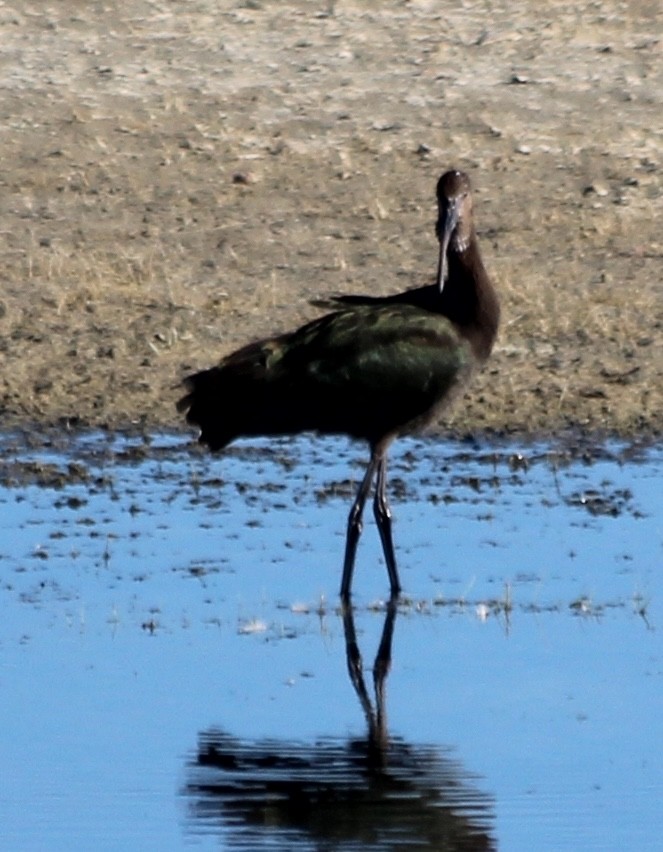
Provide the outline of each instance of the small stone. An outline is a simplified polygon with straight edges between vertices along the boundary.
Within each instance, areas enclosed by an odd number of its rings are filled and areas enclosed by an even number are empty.
[[[248,172],[237,172],[233,174],[232,180],[233,184],[240,185],[248,185],[254,183],[254,177]]]
[[[609,187],[604,183],[600,181],[595,181],[583,189],[583,195],[587,195],[594,194],[600,197],[606,197],[609,193]]]

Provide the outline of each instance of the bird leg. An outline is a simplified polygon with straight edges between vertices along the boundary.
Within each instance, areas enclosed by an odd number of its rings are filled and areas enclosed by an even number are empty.
[[[371,458],[360,486],[355,500],[349,512],[343,573],[340,594],[343,601],[349,601],[357,545],[363,528],[362,517],[365,502],[371,487],[376,468],[381,458],[373,451]]]
[[[379,459],[377,466],[377,478],[374,502],[374,513],[380,536],[390,581],[391,592],[392,596],[397,596],[401,590],[396,563],[393,545],[391,522],[392,517],[386,494],[386,455],[382,455]]]

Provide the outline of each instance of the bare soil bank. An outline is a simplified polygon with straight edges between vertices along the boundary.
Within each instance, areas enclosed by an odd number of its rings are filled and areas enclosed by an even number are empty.
[[[658,2],[458,3],[421,2],[191,1],[38,2],[0,4],[0,402],[3,426],[72,424],[152,429],[181,426],[174,409],[180,378],[252,338],[286,329],[321,313],[309,301],[340,292],[390,293],[430,281],[436,265],[434,181],[450,165],[468,170],[475,184],[475,210],[483,253],[502,297],[504,322],[495,355],[449,423],[453,430],[552,435],[569,429],[643,436],[660,435],[663,421],[663,237],[663,38]]]

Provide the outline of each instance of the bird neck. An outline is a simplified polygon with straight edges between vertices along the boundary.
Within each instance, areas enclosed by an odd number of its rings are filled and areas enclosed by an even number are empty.
[[[461,250],[451,247],[448,252],[448,278],[440,296],[442,312],[453,322],[459,326],[462,334],[468,339],[476,357],[480,361],[486,360],[490,354],[496,337],[500,313],[499,300],[483,264],[475,232],[473,228],[469,240],[465,248]]]

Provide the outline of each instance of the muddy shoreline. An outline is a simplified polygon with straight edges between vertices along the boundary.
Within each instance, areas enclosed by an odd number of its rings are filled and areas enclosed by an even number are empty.
[[[432,3],[234,3],[158,4],[140,1],[104,4],[104,17],[71,1],[46,9],[1,8],[0,33],[9,60],[0,72],[3,91],[0,140],[0,427],[45,435],[87,428],[149,433],[184,428],[175,411],[180,379],[251,339],[283,331],[321,314],[312,301],[341,292],[391,293],[428,282],[435,268],[434,180],[451,165],[471,174],[480,244],[503,304],[503,323],[494,356],[440,431],[455,436],[571,439],[660,438],[663,424],[662,139],[650,121],[662,106],[661,40],[652,36],[653,4],[556,4],[554,18],[533,2],[494,8],[489,22],[478,6],[442,15]]]
[[[228,455],[245,463],[275,463],[286,474],[299,464],[299,446],[284,438],[234,445],[213,458],[206,449],[181,431],[147,433],[137,430],[64,429],[39,425],[29,428],[23,427],[0,434],[0,488],[12,489],[32,485],[56,490],[81,485],[92,490],[107,489],[114,479],[113,469],[119,465],[139,465],[148,462],[172,462],[186,458],[203,460],[211,478],[223,477]],[[550,439],[532,436],[510,436],[501,438],[491,435],[442,436],[438,452],[432,435],[430,450],[437,459],[441,469],[453,469],[470,461],[483,465],[488,472],[499,468],[520,475],[541,464],[560,470],[579,462],[587,466],[606,461],[617,462],[621,465],[646,461],[650,450],[658,444],[656,439],[643,436],[620,439],[600,434],[583,435],[570,433]],[[320,495],[338,495],[340,489],[350,497],[357,485],[350,467],[343,482],[333,479],[321,485]],[[427,445],[398,442],[392,454],[392,463],[414,458],[428,450]],[[356,457],[362,464],[366,452],[359,441],[340,444],[350,459]],[[330,438],[324,435],[307,452],[325,454]]]

